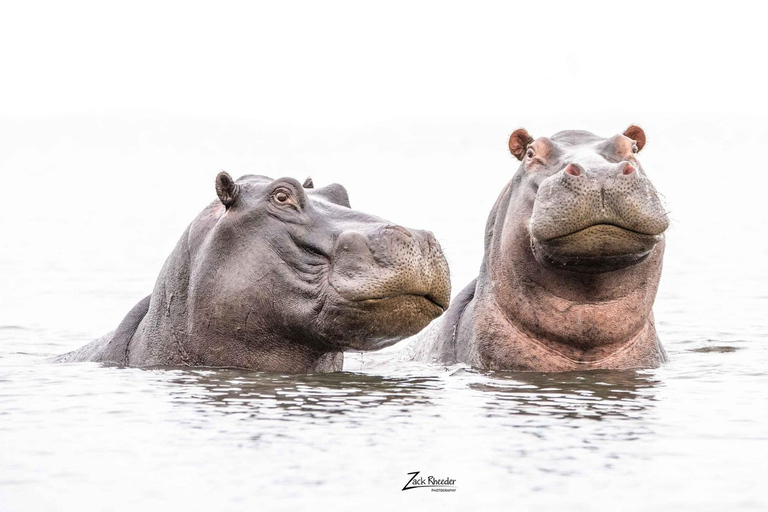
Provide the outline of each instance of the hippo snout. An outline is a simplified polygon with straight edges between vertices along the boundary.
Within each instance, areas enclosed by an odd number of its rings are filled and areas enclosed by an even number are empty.
[[[667,228],[669,223],[665,209],[653,185],[633,164],[627,161],[594,169],[577,162],[568,163],[562,171],[544,180],[537,192],[530,223],[530,231],[533,239],[540,241],[547,241],[567,236],[597,225],[609,225],[643,235],[660,236]]]
[[[448,307],[450,299],[450,278],[448,266],[439,244],[431,232],[408,229],[394,224],[346,231],[338,236],[331,255],[332,266],[329,283],[342,298],[356,302],[389,299],[408,296],[420,298],[443,310]]]
[[[600,272],[625,268],[643,261],[661,239],[669,224],[666,211],[655,189],[639,167],[628,161],[607,163],[594,167],[581,162],[569,162],[558,172],[543,181],[537,190],[529,225],[533,254],[540,263],[577,271]]]

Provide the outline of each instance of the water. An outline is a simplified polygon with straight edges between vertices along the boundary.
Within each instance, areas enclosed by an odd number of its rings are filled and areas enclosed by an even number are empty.
[[[77,347],[115,327],[133,304],[151,290],[158,270],[188,222],[213,196],[214,174],[222,167],[234,174],[312,175],[318,187],[335,180],[347,185],[354,206],[409,226],[432,228],[449,256],[457,292],[474,276],[482,256],[482,227],[491,205],[515,168],[503,145],[511,120],[478,120],[438,126],[413,123],[351,129],[308,138],[240,121],[181,122],[152,119],[69,119],[56,122],[4,124],[0,136],[0,190],[3,194],[0,268],[0,510],[134,510],[140,508],[239,510],[249,507],[360,509],[429,508],[465,510],[484,505],[517,510],[650,510],[765,510],[768,504],[762,483],[768,471],[768,238],[764,223],[766,174],[755,168],[749,153],[768,136],[764,122],[750,118],[678,119],[656,116],[644,123],[650,141],[642,161],[673,211],[665,267],[655,308],[658,330],[671,361],[660,369],[553,374],[481,372],[462,366],[392,365],[385,354],[364,354],[362,372],[295,376],[212,369],[133,369],[91,364],[50,365],[45,358]],[[402,490],[413,472],[456,479],[456,493]],[[604,119],[586,126],[601,134],[623,129],[626,120]],[[713,151],[703,132],[729,151]],[[580,125],[577,119],[565,119],[555,129]]]

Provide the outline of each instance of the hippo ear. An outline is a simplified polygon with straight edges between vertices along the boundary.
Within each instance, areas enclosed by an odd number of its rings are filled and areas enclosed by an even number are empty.
[[[521,128],[514,131],[511,135],[508,143],[510,152],[519,160],[522,160],[526,152],[527,148],[534,140],[524,128]]]
[[[239,187],[227,172],[223,171],[217,175],[215,185],[217,194],[220,200],[227,209],[234,203],[239,191]]]
[[[302,186],[306,189],[312,189],[314,188],[314,184],[312,179],[311,177],[307,177]]]
[[[347,191],[341,184],[331,184],[324,187],[312,191],[313,196],[318,197],[330,202],[347,208],[351,208]]]
[[[638,151],[642,150],[646,142],[646,137],[643,129],[635,125],[631,125],[624,131],[623,135],[635,141]]]

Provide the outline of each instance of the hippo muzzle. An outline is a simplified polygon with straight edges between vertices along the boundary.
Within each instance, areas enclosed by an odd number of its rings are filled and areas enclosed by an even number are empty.
[[[366,312],[367,330],[369,337],[365,344],[366,349],[383,347],[392,343],[392,322],[401,324],[400,336],[414,334],[447,309],[450,301],[450,275],[447,263],[438,244],[431,232],[409,229],[392,225],[385,225],[346,231],[340,234],[334,246],[331,257],[332,264],[329,281],[332,288],[349,309],[359,309]],[[375,334],[379,328],[382,335]]]
[[[641,170],[627,160],[614,164],[602,162],[591,165],[584,163],[570,162],[560,171],[544,180],[538,188],[529,227],[533,251],[538,261],[561,269],[582,272],[603,272],[621,269],[642,262],[661,239],[669,223],[666,212],[654,187]]]
[[[406,229],[399,226],[386,226],[368,232],[348,231],[341,234],[336,242],[332,257],[333,262],[330,283],[341,296],[350,301],[366,301],[383,300],[405,296],[420,298],[442,311],[447,308],[450,298],[447,264],[434,237],[430,232]]]

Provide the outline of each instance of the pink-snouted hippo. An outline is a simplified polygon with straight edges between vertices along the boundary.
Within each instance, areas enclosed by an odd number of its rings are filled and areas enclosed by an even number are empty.
[[[232,367],[263,371],[294,373],[341,370],[344,349],[377,350],[419,332],[448,307],[450,296],[449,270],[441,249],[431,232],[405,228],[350,208],[347,191],[337,183],[316,190],[309,179],[303,186],[292,178],[273,179],[248,174],[235,181],[224,171],[215,178],[217,197],[188,227],[162,269],[152,294],[137,304],[114,331],[76,351],[59,357],[58,362],[93,361],[132,366],[187,366]]]
[[[667,359],[657,337],[652,309],[661,272],[664,249],[664,233],[669,223],[664,206],[637,157],[647,141],[643,129],[632,125],[622,134],[604,138],[585,131],[563,131],[553,136],[534,139],[523,129],[516,130],[509,139],[509,151],[522,162],[516,174],[502,191],[491,212],[486,225],[484,257],[478,277],[460,292],[445,315],[419,335],[407,351],[411,359],[449,364],[460,362],[487,369],[552,372],[591,369],[655,368]]]

